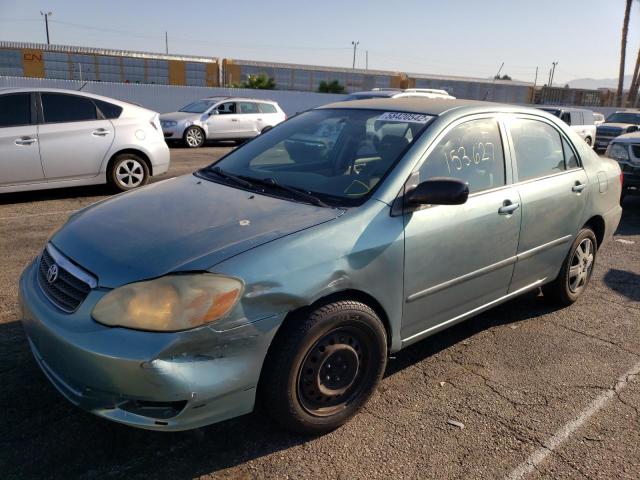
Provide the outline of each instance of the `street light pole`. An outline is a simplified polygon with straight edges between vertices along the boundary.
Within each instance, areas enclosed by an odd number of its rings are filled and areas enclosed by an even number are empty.
[[[40,13],[43,17],[44,15],[46,32],[47,45],[51,44],[50,43],[50,39],[48,23],[48,17],[52,15],[53,13],[49,11],[47,13],[40,11]]]
[[[552,66],[550,81],[550,86],[552,86],[555,73],[555,71],[556,67],[559,62],[557,61],[553,62],[552,61],[553,68]]]
[[[357,46],[359,45],[359,41],[353,41],[351,42],[354,48],[353,55],[353,63],[352,68],[355,69],[356,54]]]

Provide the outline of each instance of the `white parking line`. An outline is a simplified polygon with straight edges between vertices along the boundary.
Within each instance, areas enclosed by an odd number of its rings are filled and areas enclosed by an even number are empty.
[[[21,219],[28,218],[55,215],[68,214],[76,212],[78,210],[66,210],[64,211],[58,211],[42,213],[34,214],[19,215],[4,217],[0,217],[0,221],[5,220]]]
[[[628,371],[618,378],[614,387],[606,390],[591,402],[588,407],[584,410],[575,418],[567,423],[562,427],[551,437],[543,443],[543,446],[534,451],[525,461],[512,471],[506,478],[508,480],[517,480],[522,479],[534,471],[537,465],[541,463],[551,454],[591,417],[604,407],[611,399],[615,395],[625,389],[630,381],[640,374],[640,361]]]

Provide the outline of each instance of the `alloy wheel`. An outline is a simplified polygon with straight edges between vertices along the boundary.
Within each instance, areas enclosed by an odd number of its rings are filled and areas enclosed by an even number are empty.
[[[579,293],[586,285],[590,276],[593,264],[594,256],[594,244],[590,238],[585,238],[580,243],[574,252],[568,274],[568,285],[572,293]]]
[[[126,159],[119,164],[116,170],[116,178],[122,187],[128,189],[136,187],[142,184],[145,174],[144,168],[138,160],[132,159]]]
[[[189,147],[199,147],[203,143],[204,139],[203,134],[201,130],[197,128],[191,128],[186,132],[185,139]]]

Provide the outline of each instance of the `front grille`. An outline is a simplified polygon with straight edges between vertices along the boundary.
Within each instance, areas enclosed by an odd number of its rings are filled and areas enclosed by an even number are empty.
[[[632,145],[631,148],[632,148],[633,154],[636,158],[640,159],[640,145]]]
[[[85,299],[91,290],[91,286],[71,273],[56,262],[46,248],[41,255],[38,274],[38,282],[41,288],[44,293],[52,303],[62,310],[68,313],[74,312]],[[57,277],[54,281],[50,282],[48,276],[50,267],[57,264],[58,272]]]
[[[617,127],[598,127],[596,137],[599,142],[604,141],[610,142],[614,138],[622,134],[623,130]]]

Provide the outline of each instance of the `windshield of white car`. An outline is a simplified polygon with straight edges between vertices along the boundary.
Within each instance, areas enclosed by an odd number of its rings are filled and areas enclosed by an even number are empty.
[[[240,147],[215,164],[200,171],[199,175],[214,181],[225,181],[219,172],[258,184],[262,190],[267,189],[269,194],[290,196],[292,188],[316,197],[324,203],[335,206],[349,206],[362,204],[415,140],[425,129],[433,117],[427,114],[358,109],[319,109],[300,114]],[[240,183],[229,181],[236,187],[244,188]]]
[[[208,99],[204,100],[200,100],[189,104],[185,106],[179,110],[180,112],[195,113],[203,113],[208,110],[212,106],[220,101],[220,99]]]
[[[606,121],[608,123],[626,123],[640,125],[640,113],[616,112],[608,117]]]

